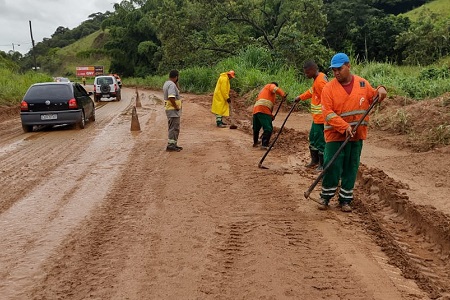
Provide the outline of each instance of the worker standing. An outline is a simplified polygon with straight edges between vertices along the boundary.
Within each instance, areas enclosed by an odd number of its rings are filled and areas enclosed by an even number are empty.
[[[169,79],[164,83],[163,88],[166,115],[168,120],[168,144],[165,151],[178,152],[184,149],[177,144],[180,129],[180,122],[182,111],[182,102],[180,98],[178,85],[179,73],[177,70],[171,70],[169,74]]]
[[[278,83],[272,82],[264,86],[258,95],[255,103],[253,109],[253,147],[257,147],[259,142],[259,133],[261,128],[263,128],[263,132],[261,142],[261,149],[264,150],[268,149],[271,135],[272,135],[273,129],[272,121],[274,120],[274,116],[272,114],[276,99],[277,94],[285,100],[286,94],[282,89],[278,87]]]
[[[84,77],[82,77],[82,83],[84,87],[86,84],[86,78]]]
[[[324,134],[326,142],[324,154],[324,165],[328,163],[346,139],[347,135],[352,137],[339,154],[334,162],[325,173],[322,182],[319,209],[327,209],[329,201],[336,194],[340,181],[339,198],[339,203],[342,211],[350,213],[352,209],[350,205],[353,199],[353,190],[360,162],[360,157],[364,140],[366,139],[369,116],[364,119],[353,135],[351,127],[358,123],[377,95],[380,102],[387,96],[387,90],[381,85],[375,90],[367,80],[351,73],[349,57],[343,53],[338,53],[331,58],[331,67],[335,78],[326,84],[322,91],[322,109],[325,120],[324,127]]]
[[[223,121],[223,116],[229,116],[230,111],[229,110],[229,105],[231,101],[229,93],[230,91],[230,79],[235,77],[235,71],[231,70],[227,72],[221,73],[217,81],[216,86],[214,92],[212,104],[211,111],[216,117],[216,123],[217,127],[222,128],[226,127]]]
[[[311,103],[310,110],[313,118],[309,136],[309,146],[311,161],[305,166],[311,168],[317,166],[318,171],[323,171],[323,156],[325,144],[324,136],[323,132],[324,128],[324,119],[322,114],[321,99],[322,89],[328,81],[327,77],[323,72],[319,72],[317,64],[314,61],[310,60],[305,62],[303,68],[305,76],[309,79],[314,79],[313,84],[311,88],[295,98],[295,102],[303,101],[311,98]]]

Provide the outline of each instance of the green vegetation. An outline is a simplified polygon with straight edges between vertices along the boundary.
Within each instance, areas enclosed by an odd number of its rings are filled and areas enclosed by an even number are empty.
[[[38,72],[30,71],[24,74],[20,74],[10,69],[6,68],[2,68],[0,64],[0,105],[12,105],[20,103],[24,94],[25,94],[30,85],[39,82],[43,82],[52,81],[52,78],[49,76]]]
[[[180,85],[183,92],[202,93],[211,93],[214,89],[219,74],[231,69],[235,70],[237,77],[231,81],[232,88],[240,94],[254,96],[264,84],[276,80],[280,85],[290,96],[291,100],[297,95],[310,87],[311,82],[293,68],[287,68],[281,65],[268,64],[267,58],[263,54],[256,55],[254,54],[264,50],[249,47],[246,51],[242,51],[239,55],[222,61],[212,68],[202,67],[193,67],[180,70]],[[390,63],[373,63],[359,63],[352,64],[353,72],[369,80],[373,86],[383,85],[387,87],[390,96],[402,96],[418,100],[438,96],[450,91],[450,70],[448,65],[431,65],[426,67],[412,66],[396,66]],[[153,75],[145,78],[129,78],[125,80],[127,85],[160,89],[168,75],[158,76]]]
[[[447,18],[450,14],[450,6],[448,0],[434,0],[418,7],[403,14],[403,16],[407,17],[413,21],[415,22],[418,21],[422,14],[430,13],[430,12],[436,15],[438,19]]]
[[[102,48],[108,37],[108,32],[97,31],[84,37],[65,47],[60,49],[56,48],[48,53],[47,56],[40,58],[40,63],[44,64],[47,72],[54,75],[68,77],[75,81],[76,69],[77,66],[86,66],[97,65],[104,66],[104,70],[109,70],[111,62],[108,53]]]

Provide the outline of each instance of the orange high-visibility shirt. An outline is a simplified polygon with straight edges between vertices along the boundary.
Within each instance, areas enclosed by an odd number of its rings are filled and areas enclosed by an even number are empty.
[[[274,107],[277,93],[280,97],[285,97],[285,92],[274,84],[270,83],[265,85],[258,95],[253,110],[253,114],[260,113],[268,114],[272,116],[273,107]]]
[[[327,77],[324,73],[320,72],[314,80],[312,87],[300,95],[299,96],[301,100],[311,99],[311,106],[310,110],[313,117],[313,122],[316,124],[324,124],[324,118],[322,113],[321,104],[321,98],[322,90],[328,81]]]
[[[369,107],[377,93],[377,90],[373,88],[367,80],[353,74],[354,80],[353,88],[349,96],[340,83],[335,78],[326,84],[322,91],[322,99],[321,97],[323,117],[325,118],[324,129],[324,135],[326,142],[337,141],[343,141],[346,139],[345,130],[350,125],[354,127]],[[360,125],[351,141],[362,140],[366,139],[367,135],[367,127],[369,119],[368,115]]]

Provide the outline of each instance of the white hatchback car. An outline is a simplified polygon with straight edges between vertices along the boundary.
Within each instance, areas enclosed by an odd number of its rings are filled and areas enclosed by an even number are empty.
[[[97,102],[104,98],[114,98],[118,101],[122,100],[121,99],[121,89],[118,83],[116,77],[108,75],[100,76],[95,77],[94,82],[94,100]]]

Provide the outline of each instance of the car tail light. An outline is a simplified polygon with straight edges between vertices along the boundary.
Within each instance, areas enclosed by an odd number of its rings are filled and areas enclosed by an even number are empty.
[[[74,109],[78,108],[78,106],[76,100],[73,98],[69,100],[68,103],[69,109]]]
[[[118,88],[117,84],[114,84],[115,91],[117,92]]]
[[[96,85],[94,83],[94,94],[96,91]]]
[[[29,110],[28,105],[28,103],[27,102],[23,100],[21,103],[21,111],[27,111]]]

